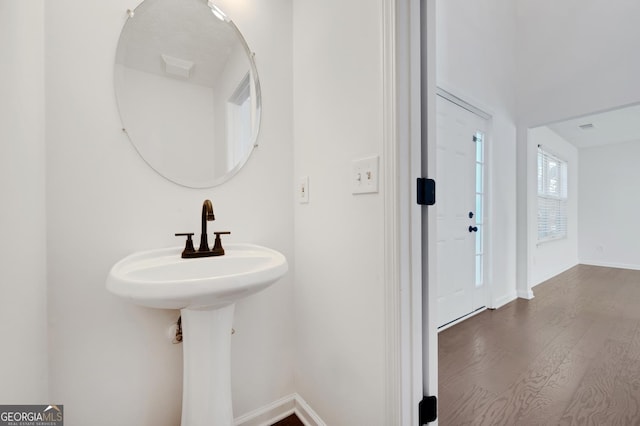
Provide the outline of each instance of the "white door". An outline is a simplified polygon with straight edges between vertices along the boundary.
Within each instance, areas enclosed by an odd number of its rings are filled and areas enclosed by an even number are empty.
[[[436,205],[437,225],[437,244],[438,326],[441,327],[466,316],[486,305],[485,289],[483,276],[484,192],[484,148],[487,123],[486,119],[438,95],[436,108],[437,116],[437,153],[436,180],[438,187],[438,197]]]

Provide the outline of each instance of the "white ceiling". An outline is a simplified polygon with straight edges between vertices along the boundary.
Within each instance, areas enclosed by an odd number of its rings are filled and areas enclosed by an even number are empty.
[[[569,120],[546,126],[566,140],[579,148],[583,148],[617,143],[635,141],[640,141],[640,104],[622,108]],[[583,130],[578,126],[592,123],[594,128]]]

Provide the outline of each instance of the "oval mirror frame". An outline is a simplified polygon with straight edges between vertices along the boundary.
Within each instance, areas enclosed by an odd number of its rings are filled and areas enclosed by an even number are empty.
[[[147,164],[160,175],[177,184],[192,188],[210,188],[226,182],[244,166],[256,146],[261,122],[261,89],[253,53],[236,25],[210,0],[144,0],[129,15],[120,35],[114,67],[114,83],[118,108],[124,131],[135,149]]]

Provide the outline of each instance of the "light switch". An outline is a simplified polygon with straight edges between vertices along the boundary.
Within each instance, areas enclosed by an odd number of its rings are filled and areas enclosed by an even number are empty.
[[[309,203],[309,177],[307,176],[303,176],[305,177],[301,177],[299,182],[298,189],[298,199],[301,204]]]
[[[351,178],[352,194],[378,193],[379,171],[379,155],[369,157],[352,161],[352,174]]]

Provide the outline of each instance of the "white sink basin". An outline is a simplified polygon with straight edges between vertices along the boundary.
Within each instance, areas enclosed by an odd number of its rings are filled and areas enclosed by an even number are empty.
[[[225,244],[225,255],[221,256],[187,259],[181,258],[182,247],[153,250],[135,253],[121,260],[113,266],[107,279],[107,290],[136,304],[148,307],[172,309],[220,307],[234,303],[238,300],[261,290],[278,280],[287,272],[288,266],[285,257],[277,251],[253,244]]]
[[[135,304],[154,308],[181,309],[183,336],[183,383],[182,426],[230,426],[234,424],[231,399],[230,358],[231,332],[235,302],[261,290],[278,280],[287,272],[288,266],[285,257],[277,251],[253,244],[225,244],[225,255],[221,256],[186,259],[181,258],[182,247],[159,249],[135,253],[123,259],[114,265],[107,278],[107,290]]]

